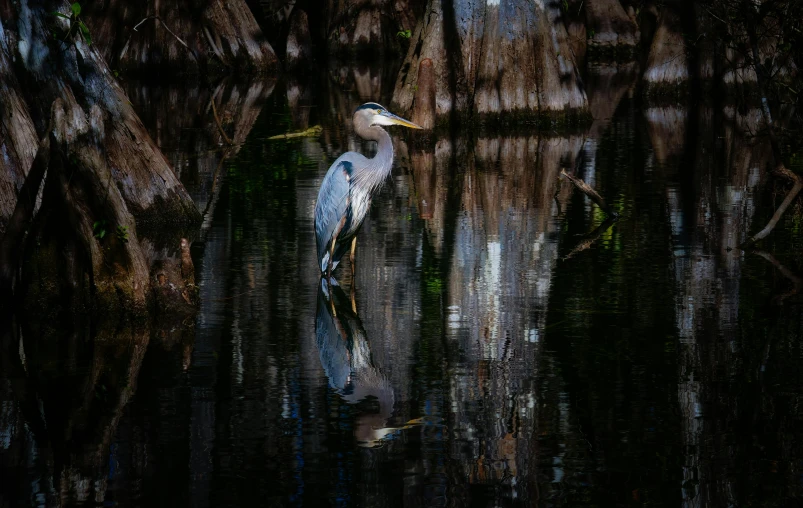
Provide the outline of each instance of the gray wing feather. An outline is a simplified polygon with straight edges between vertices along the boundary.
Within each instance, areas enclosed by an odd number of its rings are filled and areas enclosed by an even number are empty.
[[[323,272],[328,262],[328,251],[331,239],[340,221],[347,213],[350,184],[346,176],[351,174],[353,168],[352,163],[344,159],[350,154],[346,153],[336,160],[329,169],[322,183],[316,203],[314,221],[316,236],[318,260]]]

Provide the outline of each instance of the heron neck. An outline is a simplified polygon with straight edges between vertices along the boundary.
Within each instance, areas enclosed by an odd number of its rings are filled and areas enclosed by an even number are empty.
[[[370,167],[379,179],[383,180],[391,170],[394,155],[392,141],[390,136],[385,130],[378,126],[371,126],[357,132],[364,139],[376,141],[378,144],[376,155],[370,160]]]

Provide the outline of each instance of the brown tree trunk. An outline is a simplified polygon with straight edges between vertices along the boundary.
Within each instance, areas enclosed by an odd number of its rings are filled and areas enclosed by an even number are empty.
[[[651,45],[644,75],[644,80],[648,87],[675,87],[684,85],[689,79],[688,64],[686,56],[686,47],[682,32],[681,21],[677,12],[669,6],[664,6],[660,11],[658,18],[658,25]]]
[[[94,43],[98,45],[112,69],[131,72],[144,72],[156,69],[171,74],[204,74],[208,72],[224,73],[233,71],[255,73],[266,73],[276,68],[277,58],[244,0],[216,1],[212,0],[131,2],[124,0],[94,1],[83,4],[87,23]]]
[[[312,42],[307,14],[302,9],[296,9],[291,18],[289,34],[287,40],[285,62],[287,68],[293,68],[311,60],[312,56]]]
[[[4,265],[3,290],[17,278],[15,292],[24,303],[49,315],[64,310],[90,309],[112,315],[125,311],[144,311],[157,284],[184,285],[178,270],[163,270],[163,280],[152,280],[150,270],[157,263],[180,258],[180,230],[200,219],[197,209],[150,137],[95,46],[88,45],[77,31],[70,31],[72,21],[54,16],[52,12],[70,12],[67,2],[51,2],[33,7],[2,5],[0,52],[3,73],[16,79],[5,80],[0,96],[5,103],[14,102],[16,109],[0,111],[3,126],[18,124],[23,128],[8,131],[4,141],[17,150],[11,164],[0,158],[0,174],[18,176],[23,167],[29,177],[44,180],[27,182],[41,197],[33,208],[29,201],[34,192],[26,192],[26,202],[16,201],[14,216],[26,219],[2,236],[2,253],[14,246],[18,258],[25,247],[21,272]],[[36,138],[44,138],[40,149],[48,167],[28,172],[22,164],[30,165],[32,131]],[[151,236],[156,249],[144,249],[145,236]],[[9,219],[8,209],[3,209],[3,223]],[[35,211],[30,227],[25,226]]]
[[[325,4],[327,48],[331,55],[345,55],[357,53],[383,54],[390,53],[400,54],[402,50],[402,37],[397,35],[400,31],[411,30],[415,20],[414,10],[409,8],[410,1],[376,0],[371,1],[359,0],[327,0]]]
[[[623,52],[630,56],[635,56],[633,50],[639,42],[640,34],[635,18],[635,14],[631,7],[627,13],[618,0],[586,0],[585,5],[586,23],[590,49],[600,52],[609,52],[616,53]]]
[[[440,120],[454,113],[467,116],[474,111],[479,119],[526,119],[587,111],[587,101],[568,42],[568,36],[561,20],[559,7],[520,0],[496,1],[471,3],[446,0],[430,0],[424,16],[412,36],[410,48],[397,81],[393,97],[393,108],[403,115],[413,110],[419,83],[420,62],[431,59],[435,86],[434,116]]]

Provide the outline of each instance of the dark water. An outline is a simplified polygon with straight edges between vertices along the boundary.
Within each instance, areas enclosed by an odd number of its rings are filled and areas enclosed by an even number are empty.
[[[215,91],[128,84],[130,98],[207,218],[193,245],[202,306],[194,324],[157,326],[147,333],[101,334],[86,322],[64,326],[63,341],[37,340],[42,323],[21,323],[20,343],[4,344],[0,394],[0,506],[72,504],[142,506],[787,506],[803,502],[803,419],[801,278],[801,226],[789,215],[757,254],[736,247],[765,223],[778,199],[766,184],[771,148],[754,134],[760,113],[719,103],[650,107],[642,103],[632,69],[597,68],[586,79],[596,121],[589,131],[571,135],[521,130],[513,135],[463,130],[434,139],[396,130],[397,162],[359,237],[355,281],[346,262],[337,273],[340,286],[323,294],[317,272],[312,216],[317,189],[330,163],[344,150],[373,150],[350,133],[350,114],[363,100],[387,100],[394,73],[347,67],[307,82],[225,84]],[[559,175],[565,167],[598,190],[620,217],[615,223]],[[214,94],[228,133],[241,146],[225,149],[207,107]],[[320,124],[320,136],[273,141],[266,138]]]

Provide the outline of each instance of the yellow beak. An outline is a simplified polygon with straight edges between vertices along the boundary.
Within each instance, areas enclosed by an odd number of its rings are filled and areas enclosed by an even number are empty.
[[[380,115],[387,118],[391,123],[415,129],[422,129],[424,128],[412,122],[387,111],[381,111]]]

